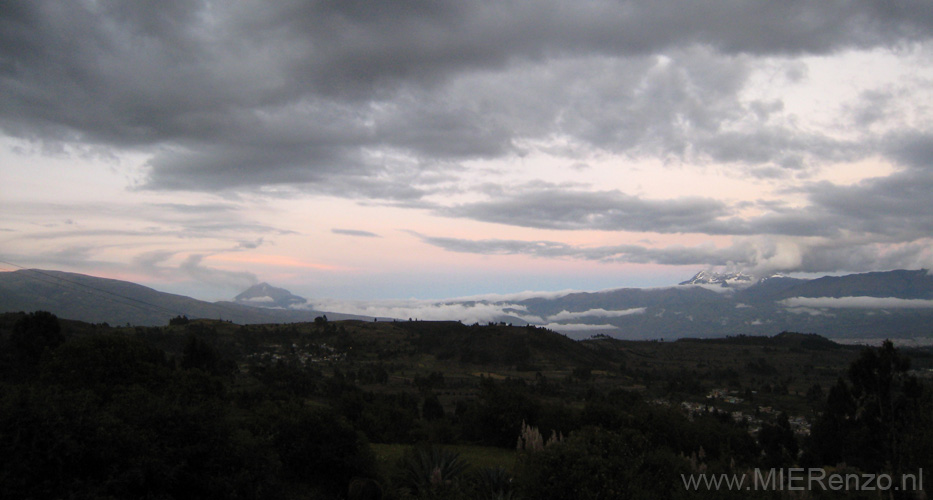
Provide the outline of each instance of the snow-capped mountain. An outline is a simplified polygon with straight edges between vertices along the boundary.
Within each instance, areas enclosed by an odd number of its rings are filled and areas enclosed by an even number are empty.
[[[694,277],[689,280],[679,283],[681,285],[719,285],[723,287],[745,287],[753,285],[760,281],[760,278],[739,272],[725,273],[720,273],[709,271],[700,271]]]
[[[26,270],[0,273],[0,312],[46,310],[62,318],[98,323],[148,325],[165,325],[174,316],[183,314],[191,318],[225,319],[241,324],[305,322],[326,314],[329,320],[352,319],[370,321],[374,318],[421,318],[459,320],[469,323],[501,322],[542,326],[577,339],[599,333],[619,338],[642,339],[747,335],[770,335],[782,331],[815,332],[831,338],[930,338],[933,321],[933,275],[926,269],[885,271],[808,279],[774,276],[759,280],[744,274],[699,273],[685,283],[697,285],[643,288],[622,288],[590,292],[532,293],[435,302],[420,300],[374,303],[330,301],[316,310],[304,299],[263,282],[238,295],[235,302],[208,302],[161,292],[134,283],[58,271]]]
[[[256,307],[273,308],[288,308],[307,303],[307,299],[295,295],[284,289],[271,286],[267,283],[263,282],[252,286],[235,297],[234,301],[239,304]]]

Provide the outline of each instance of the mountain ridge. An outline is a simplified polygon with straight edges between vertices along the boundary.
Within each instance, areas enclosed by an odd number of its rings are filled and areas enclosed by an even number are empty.
[[[141,326],[164,326],[173,316],[182,315],[192,318],[223,319],[242,324],[299,322],[310,321],[325,313],[332,319],[364,319],[360,316],[313,310],[282,310],[253,307],[229,301],[208,302],[181,295],[163,292],[131,282],[52,270],[25,269],[16,271],[0,273],[0,312],[47,310],[60,317],[93,323],[130,324]]]
[[[741,287],[750,286],[755,284],[766,278],[761,278],[740,272],[719,273],[705,270],[701,270],[689,280],[684,281],[679,283],[679,285],[719,285],[723,287]]]
[[[530,317],[538,316],[551,328],[581,338],[598,333],[633,339],[700,337],[721,337],[731,335],[770,335],[782,331],[813,332],[835,338],[902,338],[933,337],[933,277],[926,269],[876,272],[814,279],[793,278],[779,275],[757,280],[754,284],[737,287],[711,283],[715,281],[729,282],[713,275],[699,273],[682,285],[652,289],[624,289],[574,293],[555,298],[518,301]],[[598,320],[590,320],[584,324],[562,324],[557,318],[585,319],[587,314],[601,315]],[[619,314],[634,309],[637,313]]]
[[[832,338],[933,338],[933,277],[926,269],[889,271],[805,279],[777,276],[757,280],[754,284],[725,287],[711,283],[651,288],[623,288],[591,292],[551,293],[506,299],[451,299],[427,304],[443,311],[444,319],[455,321],[468,317],[470,321],[542,326],[577,339],[602,334],[624,339],[642,339],[700,337],[712,338],[739,335],[771,335],[783,331],[813,332]],[[328,302],[333,311],[319,311],[303,298],[263,282],[241,293],[232,301],[208,302],[159,291],[133,283],[58,271],[24,270],[0,274],[0,311],[48,310],[61,317],[96,323],[131,324],[146,326],[164,325],[173,316],[229,320],[241,324],[305,322],[326,314],[329,319],[360,319],[423,318],[417,309],[422,303],[377,314],[368,305],[342,308],[339,302]]]

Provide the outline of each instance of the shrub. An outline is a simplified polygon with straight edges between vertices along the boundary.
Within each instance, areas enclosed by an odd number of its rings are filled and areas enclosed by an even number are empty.
[[[415,498],[431,499],[456,498],[456,494],[461,491],[461,479],[468,466],[458,453],[436,446],[415,447],[408,451],[401,460],[399,466],[400,476],[397,481],[409,495]]]
[[[514,489],[513,478],[503,467],[487,467],[478,470],[474,475],[473,481],[474,485],[474,493],[473,498],[480,500],[513,500],[518,498],[517,494]]]

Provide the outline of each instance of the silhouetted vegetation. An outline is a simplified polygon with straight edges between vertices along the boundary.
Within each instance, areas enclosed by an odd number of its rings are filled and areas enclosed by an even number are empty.
[[[890,343],[864,350],[843,347],[815,336],[785,333],[774,337],[662,342],[618,341],[604,336],[577,342],[543,329],[448,322],[398,322],[320,321],[287,325],[239,325],[201,320],[177,321],[163,328],[124,328],[68,322],[42,313],[0,314],[0,498],[498,498],[782,498],[788,492],[687,490],[682,474],[747,474],[758,468],[827,467],[833,470],[897,474],[933,469],[933,404],[929,384],[923,380],[933,361],[928,352],[916,351],[916,365]]]
[[[814,424],[805,461],[817,464],[846,464],[871,473],[900,474],[914,472],[919,468],[933,471],[933,405],[930,388],[909,372],[910,360],[899,352],[889,340],[878,349],[867,349],[850,365],[845,378],[840,378],[831,389],[820,416]]]

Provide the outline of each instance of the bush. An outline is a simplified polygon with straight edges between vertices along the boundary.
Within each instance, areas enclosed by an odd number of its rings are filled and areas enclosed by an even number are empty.
[[[272,436],[272,445],[282,464],[283,478],[287,481],[298,483],[327,495],[338,496],[345,494],[353,477],[372,477],[376,475],[375,458],[366,442],[351,426],[327,409],[289,406],[271,406],[265,410],[265,434]]]
[[[61,331],[61,327],[57,318],[54,314],[44,311],[37,311],[23,316],[15,322],[11,338],[14,354],[23,363],[30,366],[35,366],[43,355],[53,350],[63,343],[65,338]]]
[[[407,451],[399,463],[399,476],[396,480],[397,484],[403,488],[403,495],[415,498],[426,499],[458,498],[457,494],[462,491],[461,479],[468,466],[458,453],[436,446],[415,447]]]
[[[680,474],[689,472],[687,461],[665,449],[651,449],[646,438],[638,432],[627,430],[612,432],[596,427],[587,427],[573,433],[562,442],[526,455],[520,464],[517,479],[523,497],[539,500],[578,498],[620,499],[641,498],[676,498],[685,495]]]
[[[474,498],[480,500],[510,500],[518,498],[517,494],[514,489],[513,478],[503,467],[487,467],[478,470],[474,475],[473,482]]]
[[[137,339],[126,336],[113,334],[101,334],[74,339],[64,344],[50,355],[42,368],[42,377],[46,382],[90,389],[99,394],[105,395],[120,387],[139,384],[155,389],[164,388],[166,379],[172,371],[163,352]]]

